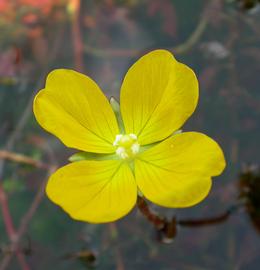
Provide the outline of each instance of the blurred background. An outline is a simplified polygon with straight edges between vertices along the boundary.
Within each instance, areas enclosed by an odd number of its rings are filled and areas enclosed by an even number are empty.
[[[74,269],[129,270],[136,269],[166,270],[170,269],[183,270],[260,270],[260,182],[259,171],[260,129],[259,125],[260,107],[260,1],[256,0],[138,0],[99,0],[95,1],[63,0],[0,0],[0,211],[0,269],[17,270]],[[177,235],[169,245],[161,242],[155,229],[136,208],[129,215],[115,223],[99,225],[87,224],[70,219],[65,213],[47,199],[43,191],[48,176],[55,167],[64,165],[75,151],[62,145],[57,138],[45,132],[36,122],[32,113],[32,101],[37,91],[42,88],[47,74],[54,68],[71,68],[89,75],[98,83],[108,97],[112,96],[119,97],[120,84],[128,67],[144,53],[157,48],[170,49],[179,61],[183,62],[194,69],[200,82],[200,101],[195,113],[184,126],[184,130],[196,130],[207,134],[219,142],[225,153],[228,165],[223,175],[215,179],[210,195],[201,203],[194,207],[180,210],[156,208],[157,212],[169,218],[175,216],[179,219],[205,219],[221,215],[228,209],[242,201],[242,207],[217,224],[192,227],[179,226]]]

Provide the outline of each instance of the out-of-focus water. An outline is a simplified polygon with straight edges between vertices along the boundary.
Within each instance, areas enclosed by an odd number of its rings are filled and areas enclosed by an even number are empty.
[[[259,122],[260,102],[259,98],[260,76],[260,8],[241,9],[242,1],[204,0],[190,1],[164,0],[120,1],[112,0],[82,1],[79,14],[75,13],[78,1],[0,1],[0,147],[6,150],[8,141],[10,150],[43,160],[63,165],[74,151],[66,148],[57,139],[40,128],[32,115],[31,99],[44,85],[44,80],[49,71],[55,68],[72,68],[83,72],[96,80],[107,96],[119,97],[120,84],[126,71],[143,53],[156,48],[171,48],[177,59],[193,68],[200,82],[200,100],[197,110],[182,129],[206,133],[221,144],[227,160],[227,167],[224,174],[214,179],[212,190],[207,198],[195,207],[177,210],[156,209],[167,216],[176,215],[178,219],[193,218],[206,218],[221,214],[236,202],[239,193],[238,176],[246,165],[259,165],[260,133]],[[71,219],[45,197],[30,221],[28,229],[22,238],[21,245],[31,249],[31,254],[25,258],[32,269],[88,269],[78,260],[80,250],[88,250],[96,255],[98,269],[175,270],[257,270],[260,266],[260,235],[251,222],[248,212],[243,208],[221,224],[194,228],[179,228],[177,236],[170,245],[158,243],[154,228],[136,209],[123,219],[113,224],[97,225],[80,223]],[[7,195],[13,220],[17,229],[46,175],[44,171],[6,160],[0,167],[0,177]],[[9,244],[3,220],[0,215],[0,248]],[[14,257],[8,269],[20,269]],[[0,261],[7,254],[1,252]]]

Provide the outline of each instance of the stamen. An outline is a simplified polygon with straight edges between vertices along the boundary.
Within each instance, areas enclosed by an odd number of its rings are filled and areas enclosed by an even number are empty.
[[[138,143],[134,143],[131,147],[132,152],[135,154],[137,154],[139,152],[140,146]]]
[[[140,146],[138,142],[137,141],[137,136],[134,134],[127,134],[125,135],[121,134],[117,134],[114,142],[113,145],[118,148],[116,148],[116,151],[115,151],[118,156],[123,159],[131,159],[139,152]]]

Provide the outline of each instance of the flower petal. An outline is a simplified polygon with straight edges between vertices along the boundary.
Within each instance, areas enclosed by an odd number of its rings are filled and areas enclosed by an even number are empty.
[[[121,100],[120,100],[122,116],[127,134],[132,133],[137,135],[139,143],[143,145],[152,143],[164,139],[181,127],[188,117],[192,114],[196,107],[198,99],[198,83],[195,75],[193,71],[185,65],[176,61],[172,54],[165,50],[155,50],[141,57],[128,71],[124,79],[121,89]]]
[[[189,132],[175,135],[144,152],[139,155],[135,162],[135,175],[138,187],[145,196],[154,203],[167,207],[186,207],[191,206],[201,201],[208,193],[211,187],[211,176],[219,175],[223,170],[225,166],[225,161],[223,153],[221,149],[215,141],[203,134],[194,132]]]
[[[37,120],[43,128],[57,136],[66,146],[89,152],[106,153],[110,153],[114,151],[113,142],[116,136],[119,132],[117,122],[113,111],[108,101],[95,82],[88,77],[72,70],[59,69],[51,72],[48,76],[45,89],[40,91],[35,98],[34,103],[34,113]]]
[[[100,223],[114,221],[124,216],[132,209],[136,202],[137,194],[137,187],[132,172],[128,165],[119,161],[107,160],[105,161],[81,161],[72,163],[63,167],[54,173],[49,179],[46,190],[48,197],[54,202],[59,205],[74,219],[84,221],[95,223]]]

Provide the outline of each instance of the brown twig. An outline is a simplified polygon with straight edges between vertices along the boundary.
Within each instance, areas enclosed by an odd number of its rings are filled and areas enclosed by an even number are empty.
[[[24,155],[12,152],[5,150],[0,150],[0,159],[4,159],[12,161],[19,163],[21,163],[33,166],[37,168],[44,169],[48,169],[52,166],[51,165],[44,163],[40,161]]]

